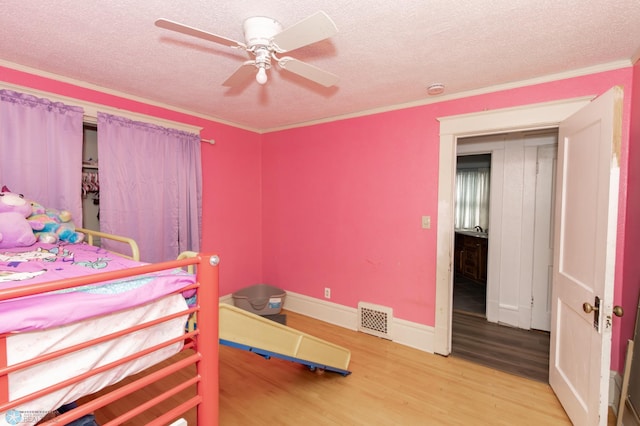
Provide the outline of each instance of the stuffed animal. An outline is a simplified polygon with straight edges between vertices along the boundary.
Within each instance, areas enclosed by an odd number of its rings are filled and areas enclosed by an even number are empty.
[[[6,248],[32,245],[37,241],[33,231],[42,228],[39,223],[29,221],[27,217],[31,215],[32,211],[31,205],[21,194],[12,193],[5,185],[0,192],[0,248]]]
[[[58,210],[51,208],[46,208],[37,202],[31,201],[32,213],[27,219],[31,221],[39,223],[41,226],[35,234],[38,241],[48,243],[55,243],[62,241],[73,243],[79,243],[84,241],[84,234],[76,231],[75,226],[71,219],[71,213],[65,210]]]

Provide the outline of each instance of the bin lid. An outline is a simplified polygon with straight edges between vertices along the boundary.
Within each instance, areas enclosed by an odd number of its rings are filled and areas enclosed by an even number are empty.
[[[257,284],[242,289],[237,291],[232,294],[232,297],[237,298],[248,298],[267,297],[278,296],[282,297],[286,295],[286,293],[284,290],[268,284]]]

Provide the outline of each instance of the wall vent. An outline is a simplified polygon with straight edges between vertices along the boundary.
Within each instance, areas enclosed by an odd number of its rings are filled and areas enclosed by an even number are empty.
[[[392,323],[393,312],[392,308],[363,302],[358,302],[358,331],[370,334],[391,340],[391,336],[390,327]]]

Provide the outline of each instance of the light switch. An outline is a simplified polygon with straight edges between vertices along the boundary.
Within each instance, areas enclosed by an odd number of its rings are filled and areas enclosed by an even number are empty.
[[[422,228],[425,229],[430,229],[431,225],[431,220],[430,216],[422,216]]]

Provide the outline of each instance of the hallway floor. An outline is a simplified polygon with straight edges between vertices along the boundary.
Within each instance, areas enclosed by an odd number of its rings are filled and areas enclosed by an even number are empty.
[[[475,282],[460,275],[456,275],[455,280],[453,293],[453,310],[484,317],[486,316],[486,285]]]
[[[550,333],[534,330],[525,330],[486,321],[486,287],[482,285],[457,276],[454,291],[452,330],[452,355],[502,371],[542,382],[548,383]]]
[[[524,330],[488,322],[483,318],[454,311],[453,318],[452,349],[452,356],[458,357],[492,368],[548,384],[549,358],[549,333],[533,330]]]

